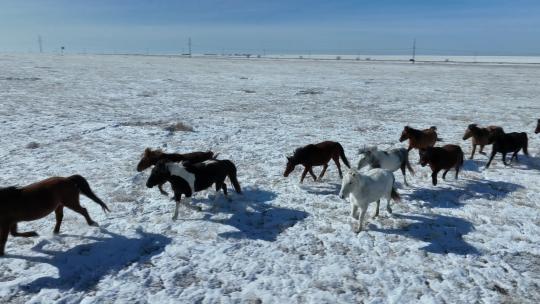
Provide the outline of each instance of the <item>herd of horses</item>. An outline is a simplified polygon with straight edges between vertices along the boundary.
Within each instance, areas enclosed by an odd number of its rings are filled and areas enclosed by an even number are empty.
[[[352,168],[345,155],[343,147],[338,142],[326,141],[297,148],[291,156],[287,156],[287,164],[283,175],[287,177],[297,165],[302,165],[304,169],[300,180],[301,184],[308,172],[315,181],[321,180],[327,170],[329,161],[333,160],[337,167],[342,183],[339,196],[344,199],[348,198],[351,204],[351,216],[360,222],[355,232],[361,231],[368,205],[372,202],[377,202],[375,217],[379,212],[380,198],[387,199],[387,211],[391,214],[390,200],[399,201],[400,197],[396,190],[393,172],[400,168],[407,186],[406,169],[415,174],[408,157],[409,150],[418,149],[421,167],[429,165],[432,171],[432,183],[436,186],[438,172],[444,171],[442,176],[444,180],[449,170],[454,169],[456,180],[464,161],[464,153],[458,145],[447,144],[441,147],[435,147],[436,142],[443,140],[438,137],[436,127],[420,130],[407,126],[403,129],[399,142],[409,141],[408,148],[381,151],[374,147],[364,147],[357,152],[363,156],[358,163],[356,168]],[[79,196],[83,194],[101,206],[104,212],[110,211],[106,204],[94,194],[85,178],[79,175],[75,175],[68,177],[53,177],[22,187],[12,186],[0,189],[0,256],[4,255],[5,247],[9,234],[15,237],[31,237],[39,235],[34,231],[20,232],[16,228],[19,222],[36,220],[44,217],[54,211],[56,216],[55,234],[59,233],[65,207],[83,215],[89,226],[99,226],[91,218],[86,209],[80,205]],[[219,159],[217,154],[211,151],[182,154],[165,152],[146,148],[136,170],[140,172],[153,166],[146,184],[149,188],[156,186],[163,195],[169,194],[161,188],[168,181],[174,193],[173,199],[176,203],[173,219],[177,219],[179,205],[201,210],[189,204],[194,193],[210,188],[214,185],[217,192],[222,191],[229,201],[225,180],[228,177],[237,193],[242,193],[241,187],[237,179],[237,169],[232,161]],[[476,146],[480,146],[479,153],[484,154],[483,149],[486,145],[493,145],[492,152],[486,165],[487,169],[497,153],[501,153],[503,162],[507,166],[506,155],[512,153],[510,161],[518,160],[517,153],[521,150],[527,155],[528,140],[526,132],[505,133],[502,127],[492,126],[481,128],[472,123],[467,128],[462,140],[472,139],[473,148],[470,159],[474,157]],[[318,178],[313,171],[313,166],[324,166]],[[349,170],[343,175],[340,164],[340,159]],[[540,133],[540,118],[534,133]],[[370,170],[363,172],[358,171],[368,165]]]

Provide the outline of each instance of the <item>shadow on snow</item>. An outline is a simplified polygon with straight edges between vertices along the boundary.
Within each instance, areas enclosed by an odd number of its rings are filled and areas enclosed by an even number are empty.
[[[445,208],[457,208],[461,206],[465,200],[472,199],[480,199],[499,200],[504,198],[513,192],[525,187],[512,183],[500,181],[492,181],[469,179],[462,185],[451,188],[433,187],[435,188],[417,188],[410,195],[404,194],[408,200],[417,200],[429,203],[432,207]]]
[[[207,211],[202,220],[227,225],[236,228],[236,231],[224,232],[219,234],[220,237],[227,238],[234,238],[239,239],[243,238],[268,241],[275,241],[280,233],[306,218],[309,214],[306,212],[292,209],[273,206],[267,202],[274,200],[278,196],[273,192],[268,191],[252,187],[245,187],[242,195],[234,195],[233,199],[230,203],[226,201],[218,208],[214,207]],[[228,213],[232,215],[228,218],[224,219],[218,215],[223,213]]]
[[[47,250],[43,248],[49,241],[42,241],[31,250],[51,257],[33,256],[7,255],[5,257],[23,259],[30,262],[50,264],[58,269],[58,277],[47,276],[39,278],[25,285],[21,285],[21,289],[35,294],[44,288],[55,288],[53,289],[84,291],[92,288],[107,274],[114,273],[135,262],[142,263],[161,253],[172,240],[162,235],[143,232],[139,228],[136,233],[141,237],[130,238],[101,229],[111,237],[80,237],[95,241],[91,243],[76,246],[66,251],[57,251]]]
[[[440,215],[429,215],[415,216],[394,214],[394,217],[409,220],[414,222],[407,224],[404,228],[396,229],[382,229],[374,227],[370,224],[370,230],[383,233],[400,235],[430,243],[426,246],[419,248],[427,252],[439,254],[446,254],[450,253],[462,255],[471,254],[481,254],[477,249],[463,240],[463,236],[474,230],[474,227],[471,222],[460,218]]]

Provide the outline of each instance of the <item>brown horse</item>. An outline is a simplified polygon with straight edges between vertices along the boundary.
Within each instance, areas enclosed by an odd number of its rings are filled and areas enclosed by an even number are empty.
[[[479,145],[480,149],[479,153],[485,155],[487,154],[483,150],[485,145],[491,145],[493,142],[489,140],[489,135],[493,132],[497,130],[504,131],[502,127],[496,126],[490,126],[483,128],[478,127],[477,124],[471,124],[467,127],[462,140],[466,140],[472,137],[472,146],[473,146],[471,155],[469,159],[473,159],[476,150],[476,146]]]
[[[510,162],[515,158],[517,162],[518,160],[517,154],[522,148],[524,154],[528,156],[528,140],[527,133],[523,132],[520,133],[518,132],[505,133],[501,131],[494,131],[490,136],[490,138],[493,142],[493,148],[488,162],[485,167],[488,169],[493,159],[498,152],[502,153],[502,158],[504,165],[508,165],[506,162],[506,153],[513,153]]]
[[[423,149],[434,146],[436,141],[442,141],[437,135],[436,131],[437,129],[434,125],[428,129],[420,130],[407,126],[405,126],[401,134],[399,141],[402,142],[408,139],[409,143],[408,152],[414,148],[419,149]]]
[[[536,134],[540,133],[540,119],[538,119],[537,124],[535,131],[535,135]]]
[[[320,180],[324,175],[327,169],[329,160],[333,159],[338,169],[340,178],[342,178],[342,173],[339,161],[340,156],[346,166],[350,169],[350,165],[345,155],[343,147],[337,142],[329,141],[325,141],[317,144],[310,144],[295,150],[293,155],[287,157],[287,163],[285,171],[283,175],[286,177],[294,170],[295,166],[300,164],[304,166],[304,170],[302,174],[300,182],[302,183],[308,171],[316,182],[317,179],[312,169],[313,166],[324,166],[318,178]]]
[[[94,201],[100,205],[104,211],[110,211],[104,202],[99,199],[92,191],[86,179],[79,175],[75,175],[68,177],[52,177],[24,187],[9,187],[0,189],[0,256],[4,254],[5,245],[10,232],[12,236],[28,237],[37,236],[37,233],[33,231],[27,232],[17,232],[17,223],[23,221],[32,221],[44,217],[53,211],[56,213],[56,224],[53,232],[58,235],[63,217],[63,208],[66,207],[84,216],[88,224],[92,226],[98,226],[98,224],[91,219],[86,209],[80,205],[79,194],[81,193]]]
[[[137,171],[140,172],[154,165],[159,161],[174,162],[188,162],[193,164],[202,162],[207,160],[216,159],[218,155],[211,151],[203,152],[198,151],[190,153],[183,154],[173,153],[166,153],[159,149],[153,150],[146,148],[144,152],[140,161],[137,166]],[[158,188],[161,194],[168,195],[168,193],[162,189],[163,184],[159,184]]]
[[[444,180],[449,170],[453,168],[455,169],[455,178],[458,178],[459,171],[464,162],[464,154],[461,148],[457,145],[453,145],[449,144],[442,147],[430,147],[420,150],[420,163],[422,167],[426,166],[428,163],[432,171],[432,181],[433,185],[437,185],[437,175],[441,170],[445,170],[442,176],[443,180]]]

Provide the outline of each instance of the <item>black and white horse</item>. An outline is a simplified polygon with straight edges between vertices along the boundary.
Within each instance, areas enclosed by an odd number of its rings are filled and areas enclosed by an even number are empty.
[[[357,165],[358,170],[367,165],[368,165],[372,168],[381,168],[393,172],[401,168],[405,185],[408,186],[406,178],[406,167],[412,175],[414,172],[409,162],[408,153],[407,149],[403,148],[392,149],[387,151],[382,151],[378,150],[376,146],[371,147],[365,147],[359,150],[359,154],[365,156],[360,159]]]
[[[224,179],[228,176],[237,193],[241,193],[241,188],[238,182],[236,166],[229,160],[208,160],[200,163],[180,165],[176,163],[161,161],[156,164],[152,170],[150,176],[147,181],[147,187],[151,188],[157,185],[169,182],[174,192],[174,198],[176,205],[173,220],[176,220],[178,215],[178,208],[180,204],[189,204],[193,193],[204,190],[215,184],[216,191],[223,190],[225,196],[227,196],[227,188]],[[181,199],[182,194],[186,197]]]

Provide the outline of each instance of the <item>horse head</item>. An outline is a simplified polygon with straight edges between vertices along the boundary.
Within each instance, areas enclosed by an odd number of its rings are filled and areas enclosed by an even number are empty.
[[[423,149],[419,149],[419,153],[420,157],[419,162],[422,167],[424,167],[431,161],[432,155],[432,147],[430,147]]]
[[[146,185],[149,189],[157,185],[162,184],[167,181],[168,177],[170,177],[170,173],[168,168],[167,166],[167,162],[163,160],[164,161],[158,161],[152,170],[150,175],[147,181]]]
[[[288,177],[288,176],[294,169],[296,165],[297,164],[295,160],[294,155],[287,155],[286,157],[287,161],[285,170],[283,174],[284,177]]]
[[[353,187],[357,180],[359,174],[358,171],[353,168],[350,168],[343,177],[342,182],[341,188],[339,194],[340,199],[344,199],[349,196],[351,192]]]
[[[163,152],[159,149],[155,150],[151,150],[151,148],[146,148],[142,155],[141,154],[141,159],[137,166],[137,172],[141,172],[146,169],[155,164],[158,158],[162,153]]]
[[[470,124],[465,131],[464,135],[463,136],[463,140],[467,140],[468,139],[473,135],[472,133],[474,128],[477,128],[477,124]]]
[[[405,126],[403,130],[399,139],[400,142],[402,142],[410,138],[409,132],[412,128],[408,126]]]

